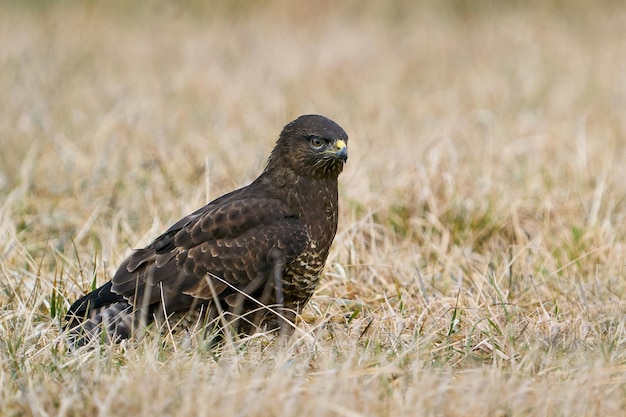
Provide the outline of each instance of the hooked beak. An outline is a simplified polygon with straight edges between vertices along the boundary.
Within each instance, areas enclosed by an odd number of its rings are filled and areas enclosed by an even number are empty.
[[[348,158],[347,147],[346,143],[342,140],[338,140],[335,142],[336,154],[335,152],[336,157],[340,159],[341,161],[345,163],[346,162]]]

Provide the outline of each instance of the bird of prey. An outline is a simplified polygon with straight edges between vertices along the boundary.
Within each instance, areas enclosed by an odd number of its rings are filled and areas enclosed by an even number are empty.
[[[347,160],[348,135],[336,122],[319,115],[304,115],[284,126],[262,173],[249,185],[224,195],[178,221],[144,248],[135,250],[120,266],[110,281],[74,302],[68,310],[65,326],[74,342],[82,344],[97,337],[117,341],[130,337],[140,328],[155,321],[161,323],[179,321],[189,324],[194,322],[217,325],[223,330],[227,327],[240,334],[250,334],[260,329],[271,330],[293,325],[294,319],[311,297],[321,276],[338,225],[338,178]]]

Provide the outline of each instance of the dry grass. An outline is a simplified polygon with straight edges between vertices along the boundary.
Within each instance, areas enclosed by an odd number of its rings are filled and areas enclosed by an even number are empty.
[[[329,2],[267,3],[154,3],[144,9],[121,2],[61,2],[0,5],[0,386],[0,408],[2,415],[75,415],[418,416],[524,416],[621,415],[626,407],[626,71],[626,9],[609,0],[588,8],[584,2],[502,2],[342,3]],[[218,195],[247,183],[258,174],[282,124],[310,111],[327,115],[342,124],[351,136],[349,164],[341,179],[340,227],[321,286],[299,325],[301,331],[284,347],[262,335],[211,349],[198,335],[154,335],[122,345],[68,353],[58,322],[71,300],[108,278],[132,247],[140,247],[175,220]]]

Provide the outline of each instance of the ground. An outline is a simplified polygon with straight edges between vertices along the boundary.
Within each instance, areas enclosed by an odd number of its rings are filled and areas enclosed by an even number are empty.
[[[0,3],[0,408],[4,415],[65,415],[428,416],[525,416],[620,415],[626,407],[626,65],[626,9],[620,2],[548,1],[477,2],[212,2],[104,3],[71,1]],[[350,135],[350,157],[340,180],[340,226],[319,288],[298,324],[299,331],[285,344],[263,334],[211,346],[197,330],[184,334],[152,331],[143,338],[119,345],[69,351],[60,330],[61,318],[74,298],[111,278],[116,267],[133,248],[145,245],[174,221],[220,195],[257,177],[282,125],[304,113],[321,113],[340,123]]]

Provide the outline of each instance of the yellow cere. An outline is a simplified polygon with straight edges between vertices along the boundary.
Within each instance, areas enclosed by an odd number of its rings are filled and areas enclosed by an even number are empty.
[[[346,143],[342,140],[337,140],[336,145],[336,149],[339,150],[340,150],[346,147]]]

